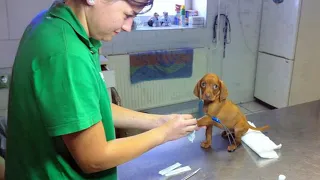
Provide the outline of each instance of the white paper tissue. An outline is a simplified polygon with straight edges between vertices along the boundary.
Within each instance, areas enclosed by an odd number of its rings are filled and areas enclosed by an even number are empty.
[[[195,138],[195,131],[194,131],[188,135],[188,140],[193,143],[193,142]]]
[[[269,158],[267,159],[279,158],[278,154],[273,150],[280,149],[282,146],[282,144],[277,145],[268,137],[264,134],[262,132],[250,129],[249,129],[247,133],[243,136],[242,137],[242,142],[246,144],[248,146],[262,158]],[[252,123],[253,122],[248,121],[248,123],[254,127],[256,126]]]
[[[193,142],[195,138],[195,133],[197,132],[194,131],[190,133],[190,135],[189,133],[187,137],[189,141],[193,143]],[[179,118],[181,119],[182,117],[180,114]]]

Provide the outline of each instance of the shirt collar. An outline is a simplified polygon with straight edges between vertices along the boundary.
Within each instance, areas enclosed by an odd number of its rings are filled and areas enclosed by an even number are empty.
[[[101,46],[101,42],[93,38],[90,38],[81,24],[78,19],[73,12],[70,7],[69,7],[63,3],[55,3],[50,7],[49,12],[50,15],[61,19],[67,22],[74,30],[80,37],[83,42],[87,45],[90,50],[96,49],[95,50],[97,51]]]

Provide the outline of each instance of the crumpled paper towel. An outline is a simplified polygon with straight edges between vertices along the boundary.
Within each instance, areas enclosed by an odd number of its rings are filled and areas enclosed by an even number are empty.
[[[272,159],[275,158],[279,158],[278,154],[273,150],[280,149],[282,146],[282,144],[277,145],[268,137],[264,134],[262,132],[250,129],[249,129],[247,133],[241,138],[242,142],[244,143],[248,146],[262,158]],[[248,121],[248,122],[251,126],[255,127],[255,126],[252,122]]]
[[[193,142],[195,138],[195,133],[196,133],[194,130],[193,132],[189,133],[187,137],[189,141],[193,143]],[[180,114],[179,116],[180,120],[182,117]]]
[[[193,143],[193,142],[195,138],[195,131],[194,131],[188,135],[188,140]]]

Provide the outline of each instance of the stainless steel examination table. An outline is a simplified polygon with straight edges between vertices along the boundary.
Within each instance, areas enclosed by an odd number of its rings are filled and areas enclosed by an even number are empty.
[[[158,174],[159,170],[163,169],[177,162],[181,163],[184,166],[190,166],[192,170],[177,176],[170,177],[169,179],[178,180],[189,174],[199,168],[202,169],[188,180],[277,180],[279,175],[282,174],[286,176],[286,180],[320,180],[320,101],[316,101],[308,103],[281,109],[272,110],[256,114],[249,115],[248,120],[252,122],[257,126],[262,126],[268,123],[271,128],[265,133],[269,138],[277,144],[282,144],[282,148],[276,151],[281,158],[272,160],[262,159],[247,146],[245,145],[240,146],[235,152],[231,153],[227,152],[228,140],[223,139],[220,135],[221,129],[214,128],[212,145],[212,149],[205,150],[200,147],[200,143],[205,139],[205,134],[204,129],[199,130],[193,143],[184,138],[164,144],[155,148],[130,162],[129,162],[118,167],[119,180],[159,180],[164,178]]]

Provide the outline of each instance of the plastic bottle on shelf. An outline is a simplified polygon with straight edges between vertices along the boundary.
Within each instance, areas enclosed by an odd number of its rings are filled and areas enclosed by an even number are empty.
[[[180,11],[181,17],[181,26],[186,26],[186,12],[185,7],[183,4],[181,7],[181,13]]]
[[[180,13],[181,5],[176,4],[175,7],[176,14],[174,18],[174,23],[172,24],[176,25],[180,25],[180,21],[181,21],[180,17],[181,17]]]

